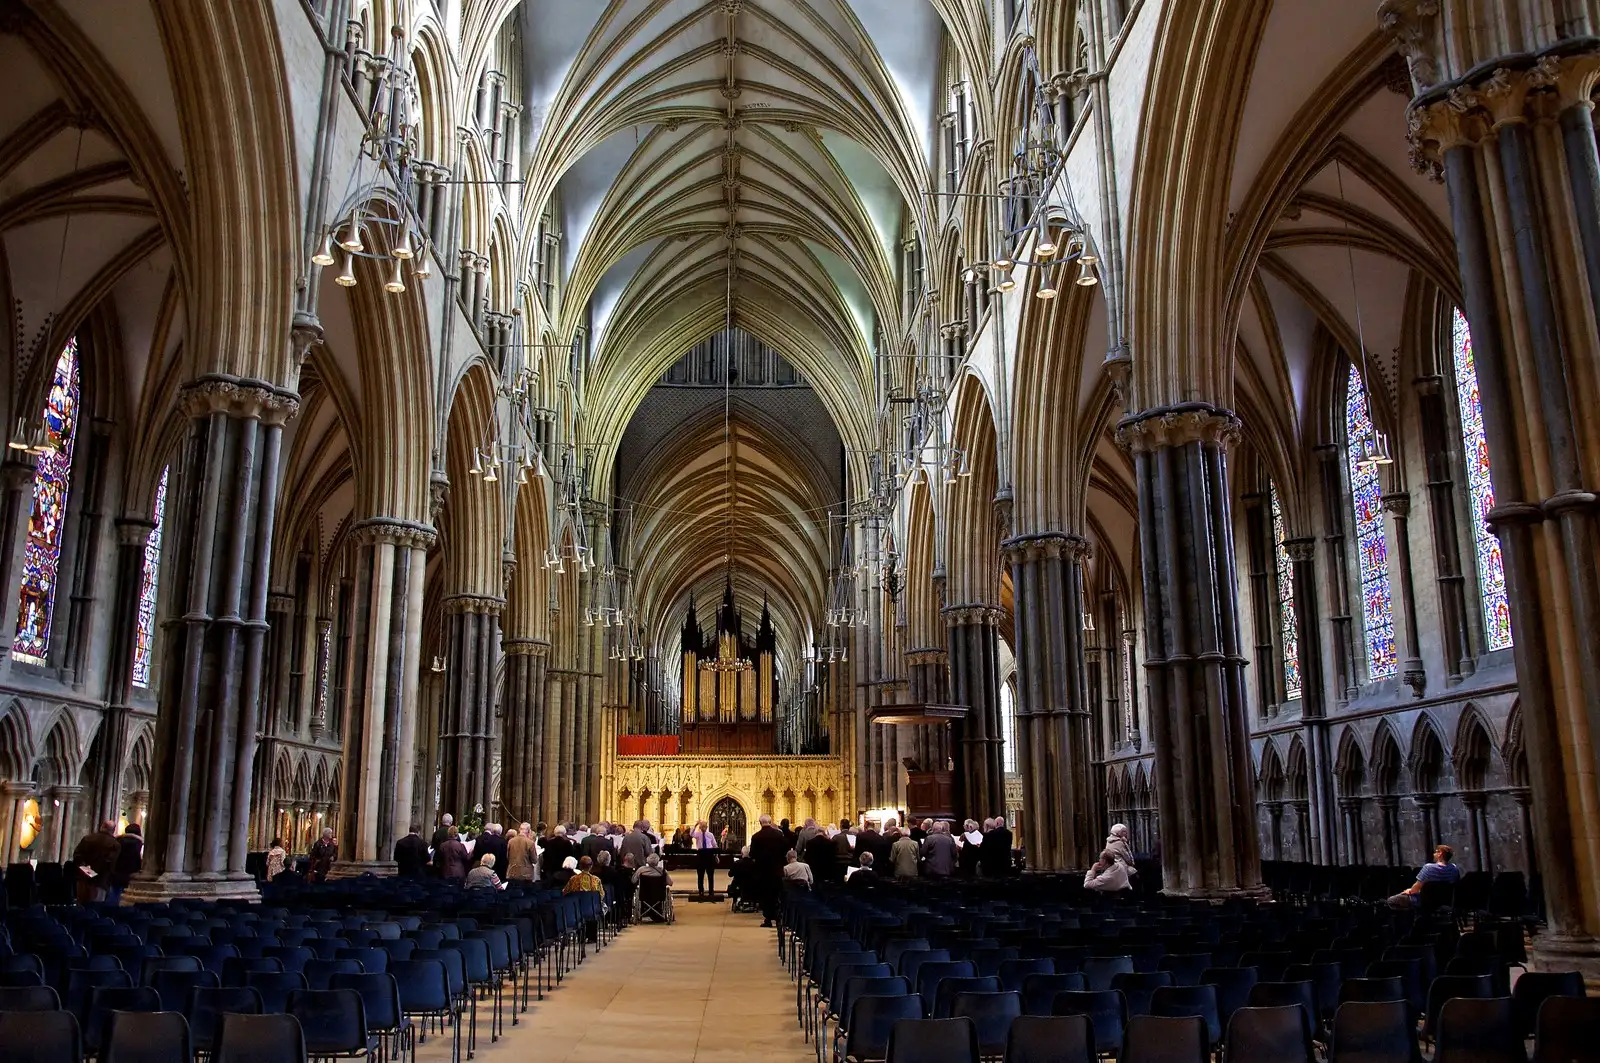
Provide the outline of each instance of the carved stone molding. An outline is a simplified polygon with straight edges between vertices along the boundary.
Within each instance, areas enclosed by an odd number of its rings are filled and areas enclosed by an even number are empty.
[[[1119,445],[1133,453],[1147,452],[1194,443],[1212,444],[1230,448],[1240,437],[1240,420],[1232,412],[1202,402],[1148,410],[1124,419],[1116,428],[1116,440]]]
[[[433,527],[394,518],[378,517],[365,520],[357,524],[352,531],[353,541],[363,545],[375,545],[381,543],[389,543],[398,547],[418,549],[428,549],[436,540],[437,534]]]
[[[291,593],[283,591],[270,591],[267,598],[267,613],[289,613],[294,609],[295,599]]]
[[[447,475],[441,470],[434,470],[430,476],[429,491],[429,505],[430,521],[437,527],[440,516],[448,501],[450,490],[450,482]]]
[[[508,638],[502,640],[503,652],[508,655],[521,655],[537,657],[546,657],[550,649],[550,644],[547,640],[532,638]]]
[[[1003,617],[1003,611],[995,606],[982,603],[967,603],[958,605],[945,607],[941,612],[947,626],[954,627],[984,624],[991,625],[998,625]]]
[[[146,546],[155,526],[153,522],[143,518],[125,517],[114,520],[119,545],[142,548]]]
[[[262,381],[215,374],[202,377],[185,387],[179,396],[179,407],[186,417],[197,418],[221,412],[238,417],[256,417],[265,423],[279,425],[286,423],[299,409],[299,397],[293,392]]]
[[[1036,534],[1016,536],[1001,542],[1001,552],[1009,561],[1068,560],[1080,564],[1086,563],[1093,557],[1093,543],[1080,535],[1060,532],[1048,532]]]
[[[1291,561],[1311,561],[1315,559],[1316,538],[1312,537],[1302,537],[1304,538],[1285,539],[1282,544]]]
[[[946,663],[948,654],[944,648],[917,648],[905,651],[904,658],[908,665],[941,665]]]
[[[1401,517],[1409,516],[1411,509],[1411,499],[1408,492],[1397,492],[1381,495],[1380,501],[1384,510]]]
[[[482,595],[460,594],[445,598],[443,604],[446,612],[453,614],[475,613],[496,616],[500,615],[505,605],[504,599]]]

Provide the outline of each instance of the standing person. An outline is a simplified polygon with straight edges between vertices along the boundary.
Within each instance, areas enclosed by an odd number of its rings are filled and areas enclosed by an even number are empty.
[[[996,817],[993,829],[984,835],[980,849],[980,869],[985,877],[1002,877],[1010,874],[1013,866],[1012,861],[1013,835],[1004,817]]]
[[[119,840],[119,854],[113,871],[111,888],[107,898],[113,903],[119,903],[122,892],[142,868],[142,857],[143,841],[141,829],[137,823],[130,823]]]
[[[901,835],[898,820],[892,817],[885,821],[883,829],[874,851],[875,861],[883,869],[889,869],[891,865],[891,856],[893,844]]]
[[[806,859],[806,853],[807,847],[811,840],[822,833],[815,819],[807,818],[797,833],[793,847],[802,859]]]
[[[621,855],[632,856],[635,868],[645,868],[647,859],[653,850],[653,843],[649,833],[650,825],[647,820],[641,819],[634,823],[633,828],[623,838],[619,845]]]
[[[949,831],[949,824],[945,820],[932,824],[921,846],[924,874],[931,878],[948,878],[955,874],[957,863],[957,856],[955,842]]]
[[[921,821],[920,825],[913,825],[909,832],[912,839],[920,845],[932,832],[934,825],[934,821],[930,818],[926,818]]]
[[[265,879],[269,883],[274,881],[285,869],[288,854],[280,838],[273,838],[267,853]]]
[[[507,842],[506,878],[513,881],[532,882],[535,878],[536,845],[531,835],[531,826],[527,823],[522,823],[520,828]]]
[[[784,866],[788,850],[783,834],[775,827],[769,813],[759,816],[759,829],[751,840],[750,849],[754,882],[762,908],[764,928],[774,926],[778,911]]]
[[[900,833],[896,829],[891,849],[891,863],[894,877],[898,879],[916,878],[919,873],[919,844],[907,834]]]
[[[963,878],[976,878],[979,872],[980,851],[984,836],[975,820],[967,819],[964,824],[964,832],[958,840],[960,844],[960,851],[958,861],[958,869]]]
[[[868,822],[864,821],[861,828],[857,834],[854,849],[856,863],[860,865],[860,856],[865,853],[872,854],[876,863],[879,859],[879,852],[882,836],[879,831],[872,828]]]
[[[1408,889],[1388,898],[1388,904],[1391,908],[1407,910],[1421,903],[1421,895],[1424,884],[1429,882],[1456,883],[1461,879],[1460,867],[1453,864],[1453,850],[1449,845],[1439,844],[1433,852],[1433,861],[1421,867],[1415,881]]]
[[[814,880],[819,883],[830,883],[840,879],[840,875],[836,875],[835,871],[838,861],[835,840],[823,829],[819,828],[800,853],[801,858],[811,866]]]
[[[1119,860],[1128,866],[1130,873],[1134,872],[1134,854],[1131,846],[1129,829],[1125,824],[1117,823],[1111,827],[1103,849],[1110,852]]]
[[[579,844],[579,854],[590,858],[592,863],[598,865],[598,859],[601,853],[611,850],[610,825],[603,821],[595,825],[593,832],[582,838]]]
[[[454,822],[452,814],[446,813],[441,817],[440,825],[433,834],[430,843],[430,848],[436,851],[443,842],[452,835]]]
[[[466,847],[453,828],[448,836],[434,850],[434,861],[440,875],[444,880],[458,884],[464,883],[467,876],[470,857]]]
[[[783,818],[777,826],[784,835],[787,843],[790,848],[795,848],[797,843],[797,833],[791,826],[789,818]]]
[[[107,819],[79,842],[73,853],[73,862],[81,869],[77,889],[79,903],[106,901],[112,885],[116,865],[121,852],[121,846],[115,834],[116,823]]]
[[[337,844],[334,838],[334,830],[330,827],[324,827],[318,841],[312,845],[309,855],[309,873],[312,882],[324,883],[337,855]]]
[[[399,877],[414,878],[422,877],[424,869],[430,861],[430,854],[427,844],[420,836],[420,825],[411,824],[407,835],[395,843],[393,855]]]
[[[578,856],[577,847],[569,840],[565,825],[557,825],[552,836],[547,839],[541,859],[540,869],[543,877],[550,878],[563,866],[566,858]]]
[[[716,894],[715,879],[720,849],[720,842],[715,833],[709,829],[707,821],[701,819],[689,834],[689,843],[695,853],[697,877],[697,894],[704,895],[707,891],[707,884],[709,881],[709,891],[714,900]]]
[[[846,869],[856,865],[859,848],[859,841],[851,832],[850,820],[842,819],[840,825],[840,830],[833,840],[835,849],[834,884],[842,884],[848,876]]]
[[[508,863],[507,850],[508,843],[503,833],[502,824],[492,823],[486,826],[484,831],[478,838],[473,851],[474,857],[480,858],[486,854],[494,855],[496,859],[495,867],[502,871],[506,869]]]

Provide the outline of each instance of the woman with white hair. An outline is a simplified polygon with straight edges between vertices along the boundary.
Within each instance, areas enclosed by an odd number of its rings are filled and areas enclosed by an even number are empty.
[[[963,825],[963,833],[956,838],[959,847],[958,862],[958,872],[962,877],[973,878],[978,877],[980,852],[984,836],[975,820],[968,818]]]
[[[1112,826],[1104,846],[1104,851],[1109,853],[1118,861],[1126,866],[1128,874],[1135,874],[1134,857],[1131,845],[1129,829],[1125,824],[1118,823]]]
[[[656,878],[664,879],[665,891],[664,915],[669,923],[672,921],[673,901],[671,890],[672,882],[660,856],[651,852],[646,858],[645,865],[634,872],[633,878],[636,889],[643,879]],[[633,917],[637,923],[640,913],[636,910]]]

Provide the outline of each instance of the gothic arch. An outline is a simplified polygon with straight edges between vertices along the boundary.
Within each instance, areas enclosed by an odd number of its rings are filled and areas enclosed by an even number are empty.
[[[949,569],[949,604],[999,604],[1001,575],[999,548],[1001,532],[994,507],[997,485],[995,420],[988,393],[975,376],[965,376],[957,392],[954,427],[954,443],[964,450],[971,474],[958,478],[948,491],[945,558]]]

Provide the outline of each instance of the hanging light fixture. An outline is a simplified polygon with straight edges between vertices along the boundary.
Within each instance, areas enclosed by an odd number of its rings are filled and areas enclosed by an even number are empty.
[[[331,230],[324,232],[319,249],[312,257],[311,261],[317,266],[324,267],[333,265],[336,260],[334,250],[333,236]]]
[[[431,263],[430,244],[425,241],[418,252],[414,275],[417,279],[425,281],[433,276]]]
[[[406,292],[406,287],[402,273],[404,262],[400,259],[396,259],[389,279],[384,286],[384,290],[390,294],[400,294]]]
[[[1098,284],[1098,279],[1091,268],[1092,257],[1079,257],[1079,272],[1074,284],[1081,287],[1091,287]]]
[[[1044,300],[1054,299],[1057,295],[1056,274],[1057,270],[1054,263],[1042,269],[1039,274],[1039,284],[1034,294],[1037,299]]]
[[[354,273],[354,255],[347,252],[342,270],[335,280],[338,285],[349,288],[357,285],[357,279]]]
[[[1034,252],[1041,258],[1051,258],[1056,254],[1058,247],[1049,224],[1045,219],[1041,218],[1037,226],[1037,236]]]
[[[1359,292],[1354,270],[1352,242],[1348,237],[1350,227],[1347,213],[1342,223],[1347,236],[1345,243],[1348,272],[1356,321],[1361,386],[1369,417],[1374,427],[1359,440],[1347,441],[1352,450],[1356,467],[1366,469],[1393,463],[1386,435],[1377,430],[1370,381],[1370,372],[1364,339],[1364,329]],[[1341,205],[1347,205],[1343,182],[1342,165],[1336,157],[1335,162],[1337,184]]]
[[[360,213],[359,208],[353,208],[344,235],[339,242],[343,249],[353,254],[364,250],[360,230]]]
[[[472,465],[468,472],[473,475],[480,475],[484,472],[481,460],[481,453],[479,448],[475,446],[473,453],[473,460]]]

